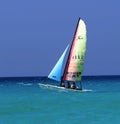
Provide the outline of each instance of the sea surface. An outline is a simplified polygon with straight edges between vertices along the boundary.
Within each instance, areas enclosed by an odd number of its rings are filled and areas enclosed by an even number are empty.
[[[44,83],[42,84],[52,84],[57,85],[57,82],[47,79],[47,77],[32,77],[10,78],[0,78],[0,124],[120,124],[120,76],[85,76],[82,80],[84,92],[78,92],[67,90],[63,90],[54,88],[46,87],[42,87],[38,84]]]

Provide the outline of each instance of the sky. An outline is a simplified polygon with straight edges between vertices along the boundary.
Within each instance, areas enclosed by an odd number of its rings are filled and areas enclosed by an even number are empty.
[[[81,17],[85,21],[87,28],[87,47],[83,75],[90,75],[88,76],[97,75],[120,75],[120,55],[119,57],[120,49],[120,6],[120,1],[116,0],[115,1],[111,0],[75,0],[21,0],[1,0],[0,3],[0,77],[31,76],[47,76],[66,47],[68,43],[72,40],[77,22],[78,18]]]

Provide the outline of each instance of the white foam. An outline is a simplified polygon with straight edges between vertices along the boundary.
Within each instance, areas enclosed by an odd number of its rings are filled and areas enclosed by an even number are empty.
[[[94,90],[88,89],[83,89],[82,92],[92,92]]]
[[[25,83],[21,82],[16,84],[24,85],[28,85],[29,86],[33,84],[31,83]]]

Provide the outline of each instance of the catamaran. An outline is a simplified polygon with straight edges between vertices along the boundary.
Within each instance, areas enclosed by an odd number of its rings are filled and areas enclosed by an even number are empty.
[[[69,88],[77,90],[82,90],[82,83],[81,78],[82,80],[82,75],[84,63],[85,56],[86,50],[86,26],[84,22],[80,17],[78,20],[78,21],[74,35],[72,42],[68,45],[63,53],[54,67],[48,76],[48,78],[58,81],[60,84],[60,86],[63,86],[63,83],[65,88],[68,86],[66,86],[69,82],[70,86]],[[77,87],[73,87],[73,84],[77,85],[75,86]]]
[[[83,69],[85,56],[86,50],[86,26],[84,22],[80,17],[78,20],[78,21],[74,35],[73,39],[71,44],[68,45],[60,58],[48,76],[48,78],[58,81],[60,84],[61,87],[64,83],[65,88],[67,83],[76,84],[77,87],[75,89],[73,86],[73,89],[78,90],[82,90],[82,81],[81,83]],[[64,58],[67,56],[67,59]],[[71,89],[71,86],[70,87]]]

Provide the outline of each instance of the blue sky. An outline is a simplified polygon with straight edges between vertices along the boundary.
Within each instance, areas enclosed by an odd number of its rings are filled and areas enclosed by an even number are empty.
[[[119,8],[120,2],[118,1],[100,0],[102,1],[92,0],[91,1],[85,0],[63,0],[59,1],[53,0],[22,0],[18,1],[14,0],[5,0],[0,2],[0,77],[11,76],[39,76],[48,75],[54,65],[66,47],[68,43],[72,40],[76,25],[78,17],[81,17],[85,22],[87,26],[87,48],[83,75],[120,75],[120,65],[119,67],[120,59],[120,55],[119,57],[120,49],[120,13],[119,15],[120,7]]]

